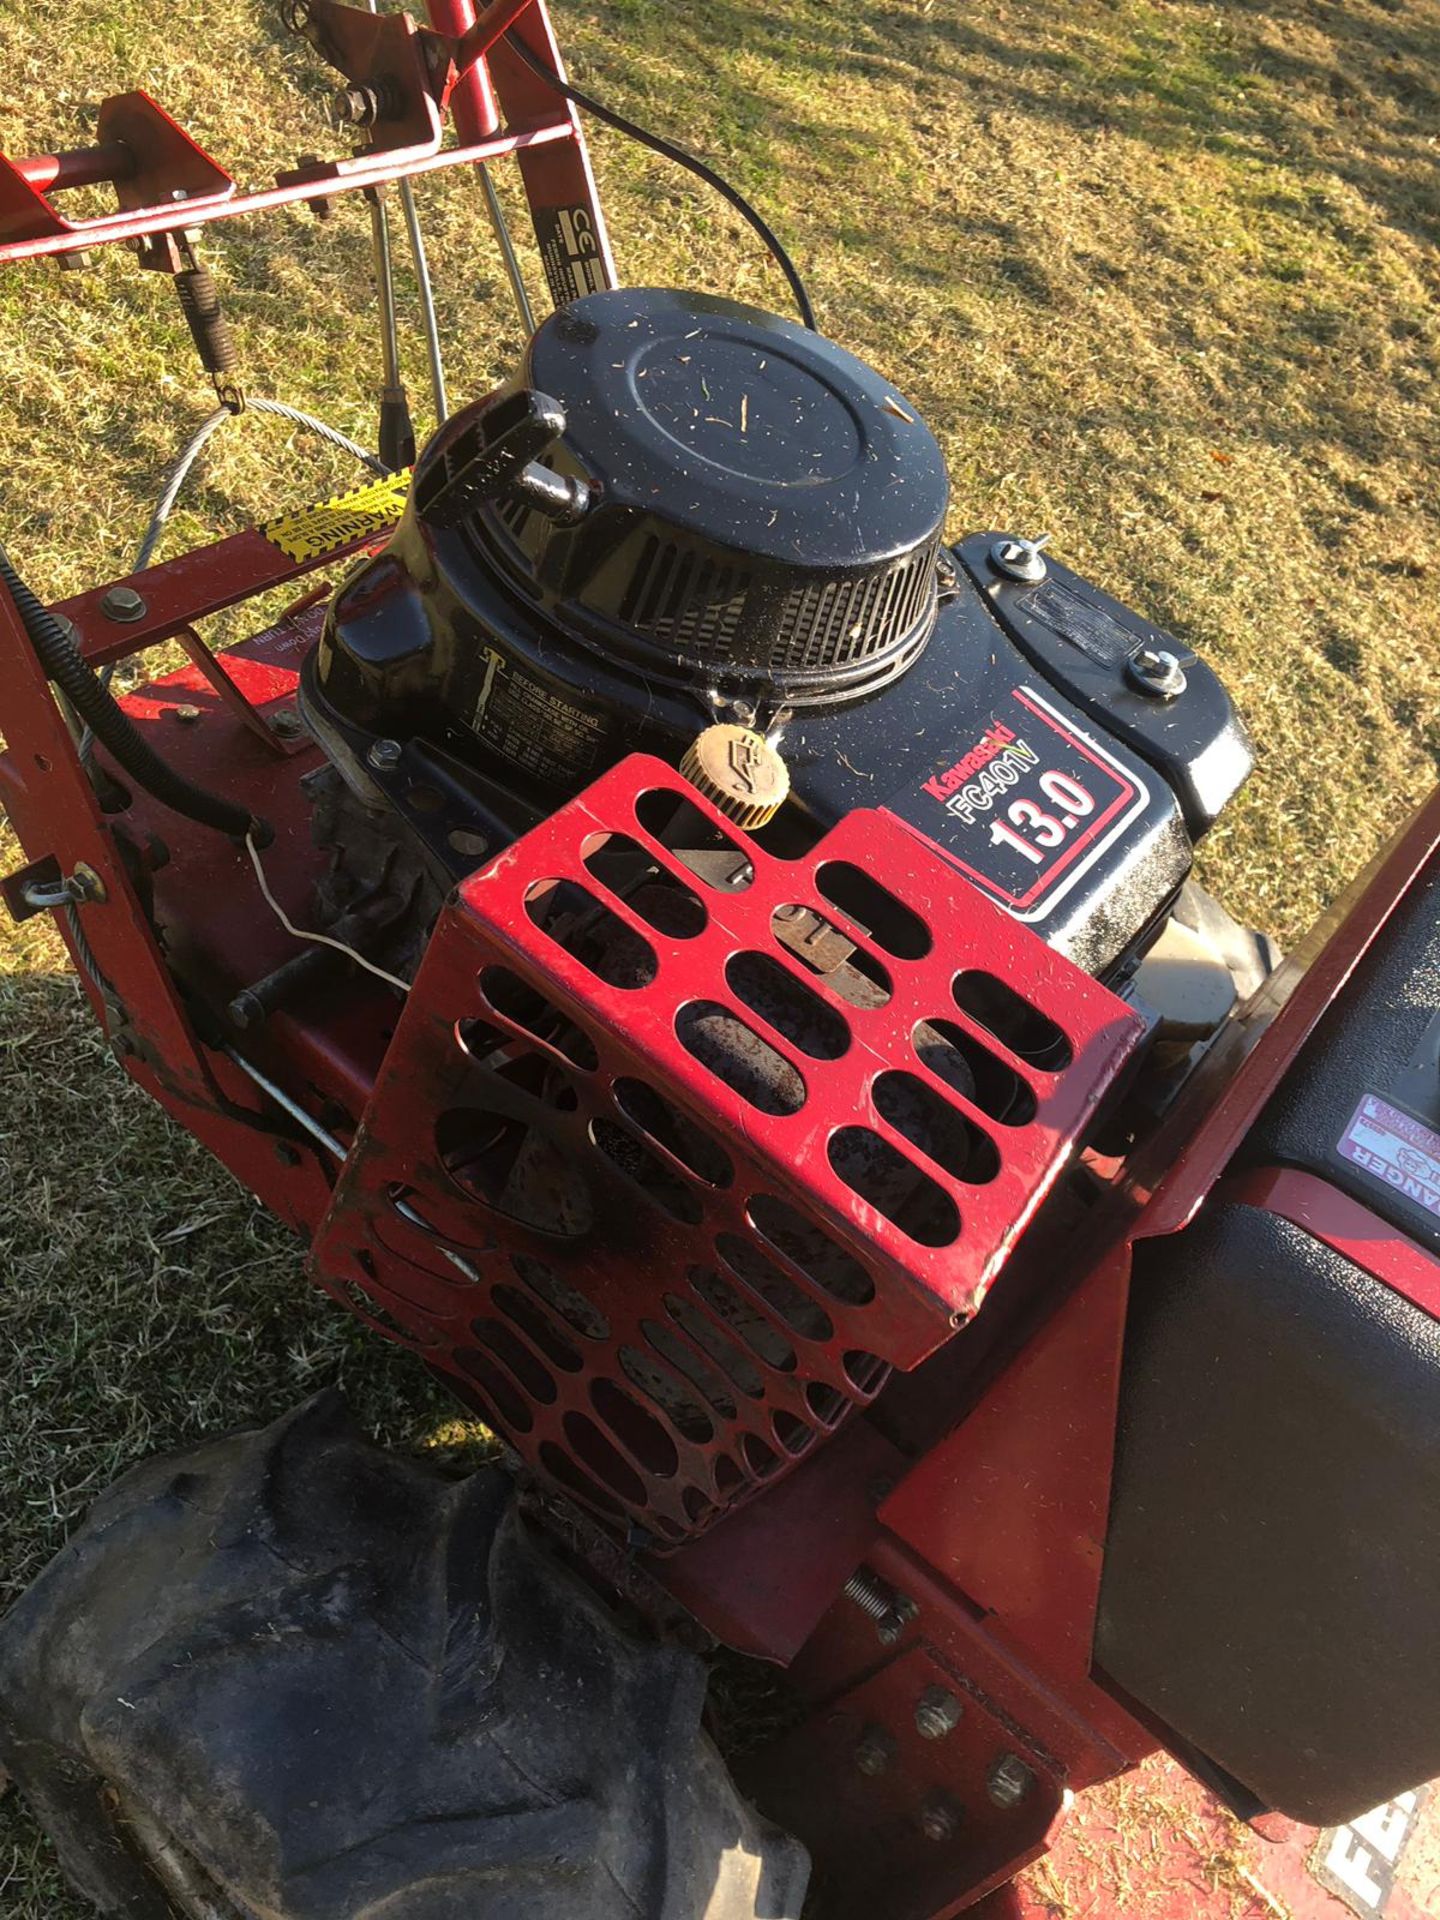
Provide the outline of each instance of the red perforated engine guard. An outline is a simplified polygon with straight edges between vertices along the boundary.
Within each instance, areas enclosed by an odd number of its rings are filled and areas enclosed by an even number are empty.
[[[1143,1029],[1122,1002],[977,893],[893,816],[852,813],[801,860],[779,860],[736,831],[661,761],[632,756],[463,884],[439,920],[314,1251],[320,1282],[439,1366],[525,1458],[610,1524],[636,1522],[658,1543],[688,1538],[781,1471],[879,1389],[889,1367],[912,1368],[972,1313]],[[680,801],[697,808],[721,852],[701,877],[645,828]],[[650,882],[610,892],[606,879],[644,869]],[[611,930],[605,959],[582,936],[599,922]]]

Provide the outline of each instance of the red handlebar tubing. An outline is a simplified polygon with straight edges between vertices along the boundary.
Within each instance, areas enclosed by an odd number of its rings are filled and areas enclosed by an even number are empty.
[[[393,66],[374,69],[364,77],[403,101],[406,110],[381,113],[362,152],[327,161],[306,161],[270,186],[238,191],[234,178],[149,96],[138,90],[101,103],[96,146],[13,160],[0,154],[0,266],[45,256],[75,257],[94,247],[128,243],[177,230],[194,228],[454,167],[516,154],[551,289],[558,302],[615,282],[614,268],[577,115],[569,102],[503,44],[503,35],[516,28],[543,63],[560,73],[562,65],[544,0],[496,0],[477,17],[471,0],[427,0],[430,30],[418,30],[398,16],[381,16],[386,31],[371,40]],[[72,187],[115,184],[119,210],[96,218],[68,220],[48,197]],[[586,261],[568,262],[555,244],[557,225],[592,236]],[[332,0],[311,0],[310,12],[352,22],[357,10],[335,7]],[[442,146],[444,115],[453,120],[457,145]]]

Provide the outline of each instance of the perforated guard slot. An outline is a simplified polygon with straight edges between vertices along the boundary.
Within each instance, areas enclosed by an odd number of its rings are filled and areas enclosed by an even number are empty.
[[[780,861],[740,835],[661,762],[634,756],[465,883],[439,920],[315,1250],[321,1283],[423,1353],[519,1452],[566,1494],[618,1529],[637,1523],[660,1545],[687,1539],[791,1466],[882,1387],[889,1367],[912,1368],[973,1313],[1096,1104],[1141,1035],[1140,1021],[1114,996],[985,899],[890,814],[852,813],[801,861]],[[689,866],[646,830],[674,799],[694,807],[710,851]]]

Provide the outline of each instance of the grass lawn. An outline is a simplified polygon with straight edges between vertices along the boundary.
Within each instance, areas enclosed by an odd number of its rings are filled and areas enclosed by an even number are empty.
[[[1434,0],[994,0],[790,0],[764,8],[737,0],[560,0],[559,27],[578,83],[715,160],[773,218],[808,277],[822,327],[883,370],[940,433],[955,482],[955,525],[1051,531],[1064,557],[1207,653],[1231,687],[1260,745],[1257,776],[1205,850],[1201,874],[1240,914],[1292,939],[1434,780],[1440,755],[1440,432],[1436,409],[1440,10]],[[137,1455],[283,1407],[337,1377],[373,1428],[408,1443],[449,1447],[465,1435],[408,1360],[348,1324],[301,1280],[301,1250],[124,1080],[97,1041],[48,927],[0,928],[0,1609],[33,1577],[96,1492]],[[0,276],[0,384],[7,428],[0,533],[36,588],[51,598],[125,570],[172,450],[210,403],[168,288],[122,254],[70,275],[46,264]],[[179,10],[130,0],[0,0],[0,148],[17,154],[86,143],[90,102],[143,84],[247,182],[333,144],[321,111],[330,81],[260,0],[191,0]],[[253,389],[307,407],[369,441],[379,357],[369,320],[366,216],[354,200],[323,225],[301,211],[227,229],[215,256]],[[782,307],[785,290],[747,230],[699,183],[598,128],[592,146],[625,278],[704,285]],[[511,365],[520,341],[473,183],[448,177],[422,187],[455,396],[480,392]],[[177,548],[348,481],[346,462],[254,418],[227,430],[172,528]],[[0,1920],[73,1920],[48,1849],[13,1798],[0,1802]],[[406,343],[412,395],[426,391],[414,332]]]

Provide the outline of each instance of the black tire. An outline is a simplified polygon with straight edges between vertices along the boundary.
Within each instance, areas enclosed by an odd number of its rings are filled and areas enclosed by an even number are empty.
[[[808,1869],[800,1846],[767,1826],[742,1802],[700,1725],[706,1674],[694,1656],[634,1640],[528,1530],[498,1469],[457,1481],[361,1441],[337,1396],[323,1395],[274,1425],[138,1467],[117,1484],[0,1627],[0,1756],[48,1831],[73,1882],[106,1914],[134,1920],[253,1920],[795,1920]]]

